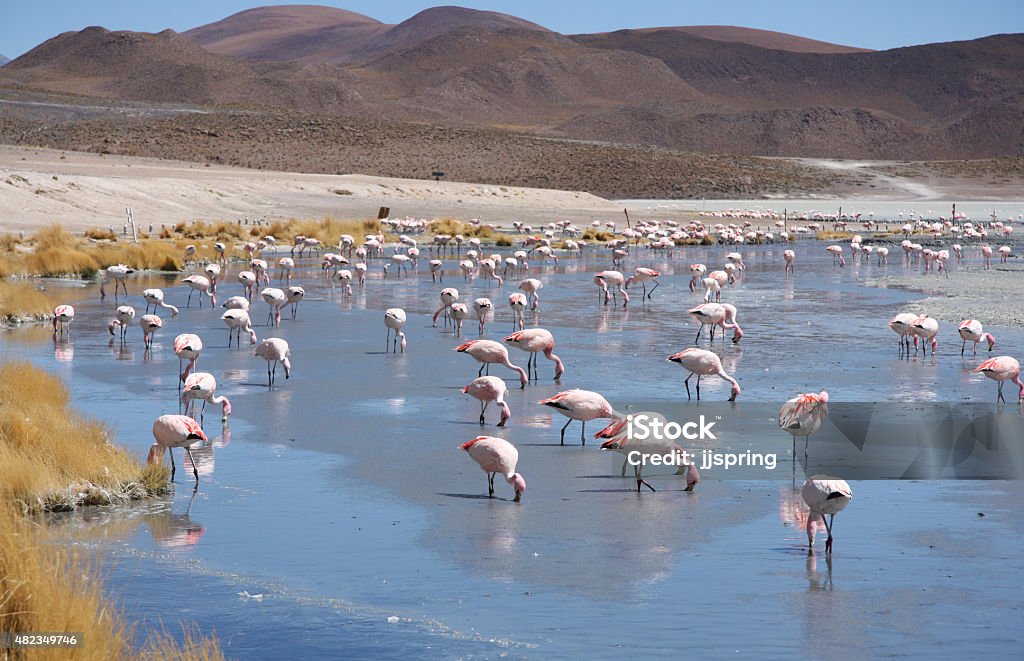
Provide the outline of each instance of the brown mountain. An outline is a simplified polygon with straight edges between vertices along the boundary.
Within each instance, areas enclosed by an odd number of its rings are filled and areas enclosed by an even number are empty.
[[[1024,35],[999,35],[971,41],[934,44],[874,52],[762,31],[722,27],[664,28],[566,36],[513,16],[454,7],[428,9],[395,26],[355,13],[322,7],[296,6],[253,9],[179,35],[171,31],[149,34],[88,29],[55,37],[0,70],[0,85],[123,99],[253,107],[273,107],[338,116],[357,114],[382,119],[508,128],[540,135],[737,154],[866,158],[972,158],[1024,154]]]
[[[710,40],[737,43],[777,50],[811,53],[833,53],[870,52],[870,50],[815,40],[789,34],[766,30],[731,26],[712,25],[714,26],[686,26],[638,29],[634,32],[645,33],[667,30],[680,32]]]

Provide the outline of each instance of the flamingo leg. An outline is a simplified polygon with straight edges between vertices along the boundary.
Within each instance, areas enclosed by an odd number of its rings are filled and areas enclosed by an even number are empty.
[[[964,339],[963,342],[962,346],[962,350],[961,355],[963,356],[965,352],[966,343],[966,339]],[[976,344],[975,346],[975,354],[976,352]]]
[[[187,303],[186,307],[190,307],[190,305],[191,297],[194,292],[194,290],[190,290],[189,297],[188,295]],[[115,294],[116,292],[116,287],[115,289]]]
[[[168,452],[170,456],[170,460],[172,465],[171,476],[171,480],[173,483],[176,470],[175,463],[173,457],[173,449],[168,447]]]
[[[488,493],[489,497],[494,497],[494,483],[493,485],[495,473],[488,473]]]
[[[696,384],[696,389],[697,399],[699,402],[700,398],[700,386],[699,388],[700,380],[702,375],[698,374]]]
[[[828,534],[826,542],[826,554],[831,554],[832,550],[833,540],[832,529],[834,522],[834,514],[830,514],[829,517],[830,521],[826,522],[827,535]],[[825,522],[825,518],[822,514],[822,521]]]
[[[692,399],[688,382],[693,375],[691,372],[684,381],[684,384],[686,387],[688,397],[688,401],[692,400]]]
[[[485,413],[487,406],[490,403],[482,400],[481,405],[481,410],[479,420],[479,425],[485,425]]]
[[[571,417],[561,429],[560,440],[560,445],[564,445],[564,435],[567,427],[571,424],[572,420]]]
[[[647,298],[650,299],[652,294],[654,290],[656,290],[660,283],[658,283],[655,279],[654,283],[655,283],[650,292],[646,294]]]
[[[582,422],[581,429],[581,446],[585,446],[585,427],[586,421],[580,421]]]
[[[480,368],[478,372],[478,378],[482,376],[483,376],[484,368],[485,368],[487,364],[485,363],[481,363]]]

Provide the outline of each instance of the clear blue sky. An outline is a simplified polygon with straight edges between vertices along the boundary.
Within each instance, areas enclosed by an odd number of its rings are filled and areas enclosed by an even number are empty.
[[[524,0],[493,0],[485,2],[459,2],[461,6],[509,13],[566,34],[607,31],[616,29],[680,25],[733,25],[779,31],[820,40],[867,48],[880,49],[934,42],[970,39],[997,33],[1024,32],[1024,0],[741,0]],[[313,2],[265,2],[242,0],[3,0],[0,10],[0,54],[13,58],[61,32],[97,25],[109,28],[156,32],[166,28],[182,31],[223,18],[240,10],[271,4],[321,4],[345,8],[388,23],[398,23],[423,9],[445,3],[410,0],[356,0]]]

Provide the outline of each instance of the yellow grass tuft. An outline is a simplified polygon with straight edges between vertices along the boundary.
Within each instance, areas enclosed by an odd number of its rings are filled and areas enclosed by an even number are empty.
[[[141,498],[166,492],[166,468],[143,465],[123,449],[111,443],[109,430],[102,424],[69,409],[67,391],[59,379],[27,362],[12,361],[0,366],[0,500],[14,503],[27,512],[69,510],[81,505],[106,504]]]
[[[56,304],[55,302],[32,285],[28,283],[16,283],[0,280],[0,321],[10,321],[27,318],[38,320],[49,318]]]
[[[615,239],[614,233],[602,230],[598,230],[592,227],[585,230],[582,239],[587,241],[608,242]]]
[[[81,632],[84,636],[81,647],[68,649],[4,650],[4,659],[76,659],[87,661],[146,659],[189,659],[213,661],[224,658],[216,640],[199,636],[194,630],[186,628],[181,646],[164,630],[147,635],[141,650],[134,649],[133,641],[137,639],[126,623],[122,614],[105,603],[104,587],[95,566],[78,551],[48,539],[45,529],[24,518],[8,503],[0,502],[0,632]]]
[[[92,228],[85,231],[84,235],[86,238],[99,241],[100,240],[115,242],[117,241],[117,237],[115,233],[109,229]]]

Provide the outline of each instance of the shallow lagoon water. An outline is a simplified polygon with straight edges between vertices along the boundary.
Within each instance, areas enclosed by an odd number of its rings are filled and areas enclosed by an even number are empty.
[[[652,476],[657,493],[636,494],[634,481],[617,477],[621,458],[579,446],[578,422],[568,428],[566,448],[557,444],[562,420],[535,402],[569,386],[601,391],[621,411],[631,403],[685,401],[684,372],[664,357],[693,344],[696,326],[684,312],[700,300],[686,288],[689,262],[719,265],[730,248],[691,248],[672,259],[638,253],[627,266],[651,266],[665,272],[653,301],[641,305],[638,289],[627,309],[600,306],[591,273],[610,267],[604,254],[542,267],[541,312],[526,322],[551,329],[568,372],[556,385],[551,363],[541,358],[540,381],[521,391],[512,371],[491,368],[509,379],[512,419],[507,429],[477,425],[479,404],[458,390],[476,375],[477,363],[453,350],[459,340],[429,325],[439,289],[426,274],[384,281],[376,264],[368,284],[350,302],[324,282],[317,264],[307,260],[298,280],[308,292],[296,319],[273,331],[293,345],[294,378],[269,392],[264,363],[246,348],[229,350],[218,310],[190,308],[166,324],[149,356],[135,327],[123,349],[104,332],[115,301],[80,301],[71,343],[17,342],[6,336],[4,352],[29,357],[68,380],[76,405],[116,425],[118,440],[143,456],[154,416],[176,411],[178,361],[169,348],[176,333],[198,332],[206,345],[198,367],[214,374],[235,408],[226,432],[213,408],[204,421],[214,445],[200,454],[201,483],[195,496],[179,450],[176,494],[163,501],[55,517],[54,526],[106,557],[113,593],[143,620],[193,620],[221,637],[230,656],[275,658],[285,653],[312,656],[542,657],[761,653],[770,656],[822,656],[1004,654],[1020,647],[1019,615],[1024,599],[1013,586],[1024,565],[1018,545],[1024,522],[1014,504],[1024,491],[1016,481],[854,481],[854,502],[836,518],[834,559],[807,556],[799,492],[804,466],[781,456],[777,474],[760,480],[724,480],[711,471],[692,494],[675,475]],[[914,293],[858,285],[880,271],[905,269],[900,255],[886,267],[858,264],[835,270],[821,244],[798,243],[797,273],[787,280],[781,270],[781,246],[745,247],[747,275],[722,298],[737,305],[746,336],[740,345],[714,344],[744,389],[738,403],[781,402],[798,392],[825,389],[842,401],[992,401],[996,384],[969,371],[983,356],[960,358],[953,325],[942,324],[938,357],[900,359],[886,322]],[[485,498],[485,476],[456,446],[482,432],[515,441],[529,489],[518,506],[500,478],[496,500]],[[505,299],[515,286],[468,285],[452,270],[443,285],[458,287],[464,301],[490,295],[498,312],[484,336],[500,340],[512,327]],[[408,311],[408,354],[385,355],[383,309],[398,305]],[[141,288],[164,285],[171,303],[182,303],[188,291],[160,278],[129,280],[130,303],[142,310]],[[1024,332],[994,327],[999,352],[1020,356]],[[721,407],[729,386],[712,377],[702,382],[702,395]],[[231,275],[221,284],[221,298],[240,292]],[[252,318],[263,324],[267,306],[257,300]],[[477,338],[475,324],[467,321],[463,337]],[[525,367],[525,354],[511,350],[512,361]]]

